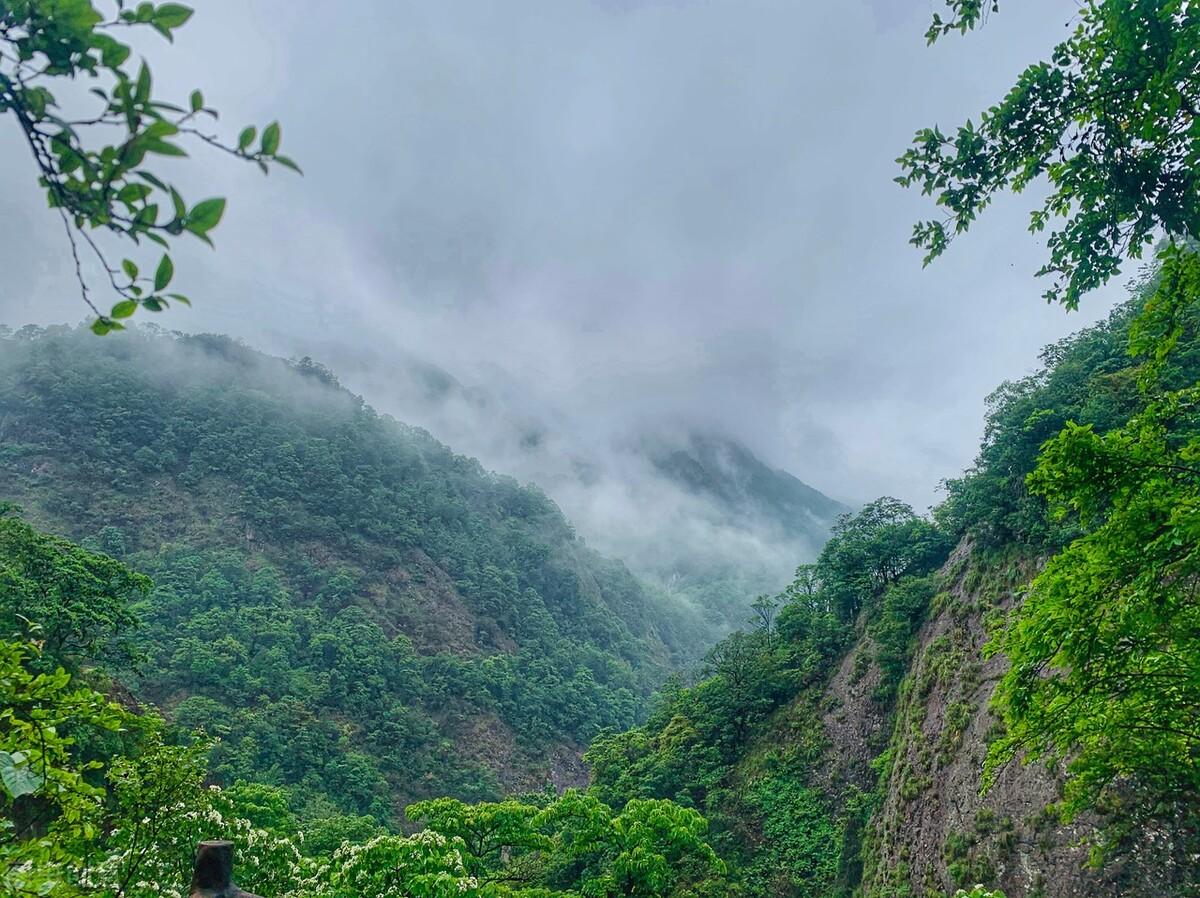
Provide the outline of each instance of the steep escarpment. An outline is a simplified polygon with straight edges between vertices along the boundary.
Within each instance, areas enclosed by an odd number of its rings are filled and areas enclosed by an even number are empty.
[[[1061,797],[1062,771],[1039,764],[1008,764],[985,790],[984,757],[1002,727],[989,702],[1007,661],[985,650],[991,632],[1014,606],[1036,563],[1031,555],[986,553],[965,539],[935,573],[896,580],[850,630],[839,630],[835,618],[809,613],[793,587],[773,630],[760,629],[717,647],[704,676],[693,686],[670,695],[644,728],[600,739],[588,753],[598,794],[615,804],[636,797],[665,797],[701,808],[717,830],[717,843],[735,863],[744,888],[752,895],[824,898],[903,898],[951,895],[978,882],[1002,890],[1010,898],[1060,898],[1187,895],[1197,868],[1185,837],[1166,826],[1138,826],[1098,864],[1092,849],[1110,839],[1120,816],[1083,815],[1065,823],[1053,807]]]
[[[1173,895],[1190,882],[1195,862],[1183,855],[1181,841],[1166,828],[1143,829],[1106,864],[1094,864],[1091,848],[1105,840],[1104,826],[1114,822],[1091,814],[1065,824],[1052,807],[1061,798],[1062,771],[1039,764],[1008,763],[984,789],[984,756],[1002,725],[988,703],[1008,663],[1002,654],[985,652],[990,633],[1020,600],[1021,589],[1036,568],[1034,560],[1018,554],[999,557],[975,550],[969,540],[959,546],[942,572],[943,589],[919,633],[908,677],[894,713],[893,738],[880,771],[878,809],[869,827],[864,896],[947,894],[979,882],[1000,888],[1009,896],[1084,896]]]
[[[1121,427],[1146,402],[1142,364],[1127,352],[1131,323],[1143,305],[1140,295],[1100,324],[1044,351],[1043,369],[992,394],[983,446],[972,470],[947,484],[948,499],[927,518],[886,497],[841,520],[815,564],[800,566],[795,583],[774,600],[758,604],[756,626],[719,644],[691,685],[666,694],[659,709],[640,730],[598,740],[588,755],[598,793],[613,802],[640,796],[667,797],[703,809],[749,895],[830,898],[930,898],[981,884],[1013,898],[1192,896],[1199,878],[1194,796],[1153,793],[1118,758],[1084,805],[1068,806],[1074,749],[1049,762],[1022,763],[1024,745],[1005,754],[1008,720],[996,690],[1009,668],[1007,640],[1020,631],[1031,581],[1080,540],[1088,523],[1069,510],[1056,515],[1027,483],[1046,442],[1061,431],[1104,434]],[[1155,373],[1167,387],[1194,383],[1200,372],[1195,312],[1184,322],[1169,364]],[[1141,671],[1108,666],[1118,698]],[[1022,667],[1034,683],[1053,675],[1052,665]],[[1037,631],[1061,637],[1052,618]],[[1071,713],[1072,704],[1064,699],[1055,713]]]
[[[391,818],[406,799],[435,794],[490,798],[509,790],[580,781],[579,750],[599,729],[632,726],[649,691],[696,648],[697,621],[688,610],[647,592],[624,567],[589,550],[547,496],[455,454],[423,432],[377,414],[318,364],[270,358],[225,338],[128,333],[106,341],[78,331],[27,329],[0,340],[0,499],[16,503],[31,522],[117,558],[153,578],[154,588],[138,608],[142,662],[118,673],[138,697],[161,706],[179,724],[220,738],[211,760],[219,778],[274,782],[293,790],[295,802]]]
[[[758,602],[759,627],[726,639],[708,655],[704,675],[691,686],[669,693],[645,727],[597,740],[584,758],[593,766],[595,788],[602,799],[614,805],[641,796],[667,798],[701,809],[717,829],[719,845],[735,864],[750,895],[848,896],[860,881],[864,827],[878,801],[876,772],[889,740],[890,709],[903,675],[913,634],[937,587],[936,573],[950,549],[944,535],[902,503],[884,498],[841,520],[815,565],[803,567],[795,583],[775,601]]]

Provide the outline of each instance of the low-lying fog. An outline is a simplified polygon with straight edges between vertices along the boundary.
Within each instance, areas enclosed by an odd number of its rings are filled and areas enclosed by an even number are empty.
[[[158,318],[167,328],[229,332],[270,353],[318,358],[378,408],[427,427],[452,446],[549,490],[592,542],[645,568],[671,551],[740,556],[781,578],[810,548],[714,512],[655,465],[646,445],[682,446],[695,435],[730,439],[849,506],[887,492],[923,508],[936,500],[936,483],[970,463],[981,431],[984,396],[1002,380],[1030,370],[1039,346],[1105,313],[1112,297],[1091,297],[1081,316],[1044,306],[1034,274],[1044,248],[1020,227],[1036,196],[1006,202],[926,271],[906,240],[913,220],[935,213],[924,199],[894,186],[895,160],[920,125],[953,126],[990,102],[1067,31],[1072,0],[1013,4],[976,34],[924,47],[930,0],[694,2],[690,0],[533,0],[529,2],[354,0],[318,16],[284,0],[203,0],[176,44],[146,43],[159,85],[182,95],[199,84],[231,135],[245,122],[283,121],[284,150],[302,162],[307,176],[260,175],[200,148],[177,169],[188,196],[230,195],[215,254],[197,245],[178,255],[179,285],[196,303]],[[16,127],[0,132],[3,168],[0,322],[78,321],[83,314],[59,222],[46,211]],[[461,386],[432,400],[404,382],[413,360],[445,368]]]

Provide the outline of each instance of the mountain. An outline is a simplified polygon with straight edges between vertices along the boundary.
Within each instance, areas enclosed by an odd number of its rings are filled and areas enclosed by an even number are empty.
[[[297,804],[393,819],[405,801],[430,794],[490,798],[515,789],[582,781],[581,748],[600,729],[632,726],[654,686],[704,648],[704,628],[690,609],[640,585],[624,566],[589,549],[546,495],[451,451],[427,433],[378,414],[319,364],[271,358],[224,337],[132,332],[101,340],[82,330],[27,328],[0,338],[0,501],[12,501],[33,524],[125,561],[156,584],[135,609],[145,623],[139,640],[143,663],[118,673],[135,698],[161,706],[177,724],[219,737],[212,766],[225,783],[242,778],[288,786]]]
[[[362,382],[393,413],[495,467],[538,485],[560,505],[587,540],[605,553],[624,559],[634,573],[677,600],[695,605],[710,629],[710,641],[744,624],[754,597],[779,590],[789,581],[797,565],[815,558],[837,518],[849,509],[786,472],[767,465],[737,437],[693,422],[652,419],[591,420],[588,408],[562,407],[508,390],[500,373],[487,386],[471,385],[438,365],[413,357],[388,358],[368,355],[345,361],[346,377]]]
[[[663,479],[685,497],[679,505],[688,511],[672,524],[675,531],[697,534],[691,539],[678,542],[674,552],[630,555],[639,573],[695,605],[722,631],[727,632],[747,623],[750,602],[757,596],[777,592],[800,563],[813,560],[828,538],[832,527],[849,508],[814,489],[787,472],[770,467],[739,441],[722,435],[695,431],[679,435],[642,437],[638,449]]]
[[[753,898],[912,898],[1001,891],[1010,898],[1189,898],[1200,880],[1197,793],[1140,773],[1122,753],[1118,775],[1082,780],[1097,797],[1073,815],[1067,801],[1079,794],[1081,776],[1093,768],[1074,766],[1079,741],[1059,760],[1004,760],[985,778],[985,759],[1006,734],[996,687],[1010,670],[1005,652],[995,651],[997,640],[1031,630],[1021,615],[1031,581],[1049,560],[1080,540],[1081,521],[1055,514],[1027,484],[1047,441],[1071,422],[1104,435],[1120,427],[1146,405],[1141,359],[1131,358],[1128,347],[1142,299],[1119,306],[1110,319],[1046,349],[1042,370],[1003,385],[992,396],[981,454],[966,474],[947,483],[948,497],[929,520],[886,497],[841,520],[812,566],[772,603],[762,605],[755,627],[730,635],[709,654],[691,684],[667,690],[646,725],[597,738],[585,756],[593,771],[593,789],[607,804],[661,797],[700,809],[712,825],[714,845],[739,873],[741,893]],[[1193,306],[1182,317],[1167,365],[1159,374],[1163,388],[1186,389],[1200,378],[1200,318]],[[1100,749],[1124,734],[1109,708],[1129,692],[1146,702],[1149,692],[1132,692],[1135,674],[1112,673],[1107,699],[1094,698],[1106,727]],[[1131,590],[1100,606],[1106,617],[1146,600]],[[1054,715],[1069,715],[1080,697],[1070,693],[1054,706]],[[1117,641],[1123,659],[1141,657],[1130,636]],[[710,483],[691,458],[678,459],[677,468]],[[1160,701],[1185,702],[1171,684],[1155,695]],[[1055,652],[1064,636],[1037,630]],[[1182,556],[1195,550],[1184,538],[1169,543]],[[1179,434],[1195,434],[1193,404]],[[1054,672],[1029,665],[1017,669],[1047,679]],[[1151,643],[1157,658],[1171,656],[1160,641]]]
[[[782,539],[799,541],[808,540],[811,545],[822,546],[836,518],[850,509],[824,495],[787,472],[769,467],[741,443],[731,438],[710,434],[690,433],[681,446],[646,440],[646,454],[664,475],[694,495],[706,497],[730,519],[748,528],[775,531]]]

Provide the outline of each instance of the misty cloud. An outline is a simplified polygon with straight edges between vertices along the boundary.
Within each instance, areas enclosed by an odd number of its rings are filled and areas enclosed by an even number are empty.
[[[919,125],[956,123],[997,99],[1025,64],[1045,55],[1073,12],[1070,0],[1007,6],[980,34],[923,47],[930,0],[825,3],[575,0],[416,2],[357,0],[318,15],[284,0],[202,0],[175,48],[146,43],[159,82],[181,94],[200,83],[230,130],[247,121],[283,120],[285,149],[305,166],[306,178],[260,176],[198,151],[179,176],[197,194],[228,193],[232,200],[214,255],[199,247],[181,254],[181,285],[197,304],[161,320],[169,328],[229,332],[271,352],[319,357],[379,409],[412,419],[485,463],[542,482],[570,513],[604,527],[613,492],[574,494],[585,483],[529,462],[529,457],[576,458],[581,445],[616,485],[631,474],[620,448],[631,435],[671,428],[733,434],[769,461],[847,503],[890,492],[923,507],[933,501],[936,482],[969,464],[981,433],[983,398],[999,381],[1031,369],[1039,346],[1105,313],[1115,293],[1092,299],[1081,317],[1043,306],[1034,277],[1043,247],[1024,231],[1031,198],[1005,201],[943,260],[924,272],[906,240],[912,221],[931,212],[927,202],[894,186],[894,160]],[[0,321],[77,321],[82,315],[57,222],[44,212],[14,127],[0,133],[0,161],[6,170]],[[413,358],[434,363],[491,397],[488,415],[452,415],[413,403],[389,386]],[[551,441],[531,457],[512,453],[511,433],[537,421]]]

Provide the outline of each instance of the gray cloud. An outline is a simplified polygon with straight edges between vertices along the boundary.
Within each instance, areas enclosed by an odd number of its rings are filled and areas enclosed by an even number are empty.
[[[611,446],[643,426],[704,426],[734,433],[770,461],[847,502],[891,492],[921,506],[934,502],[936,481],[968,465],[981,433],[984,394],[1034,365],[1037,347],[1105,313],[1116,292],[1093,298],[1082,317],[1043,306],[1034,277],[1042,246],[1024,231],[1030,197],[1004,201],[942,261],[925,271],[906,241],[911,221],[930,212],[927,202],[892,185],[894,160],[919,125],[956,122],[994,101],[1022,68],[1062,37],[1074,3],[1011,4],[979,34],[923,47],[931,0],[807,3],[790,0],[522,0],[355,0],[332,7],[281,0],[198,0],[196,17],[173,48],[146,43],[160,84],[181,94],[199,82],[228,127],[278,116],[284,123],[285,149],[303,163],[308,176],[263,178],[201,153],[179,175],[195,191],[233,197],[215,255],[196,247],[182,254],[179,269],[197,308],[170,313],[166,326],[231,332],[271,351],[319,356],[382,410],[431,415],[392,396],[388,385],[403,358],[428,359],[503,400],[504,416],[552,422],[571,445]],[[14,127],[0,131],[0,162],[6,170],[0,318],[7,322],[78,320],[81,314],[57,224],[20,172],[25,164]],[[424,422],[494,466],[520,465],[486,419],[444,417]],[[569,513],[583,508],[564,487],[559,494]]]

